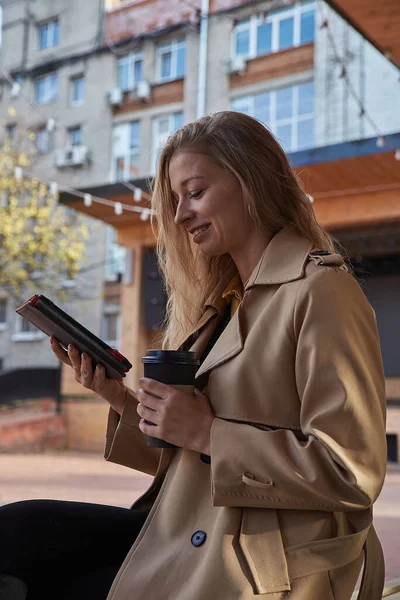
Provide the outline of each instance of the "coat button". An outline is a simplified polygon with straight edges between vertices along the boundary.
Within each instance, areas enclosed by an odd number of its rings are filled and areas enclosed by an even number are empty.
[[[197,531],[192,535],[191,540],[192,545],[196,547],[200,546],[205,542],[207,535],[204,531],[198,530],[200,531]]]

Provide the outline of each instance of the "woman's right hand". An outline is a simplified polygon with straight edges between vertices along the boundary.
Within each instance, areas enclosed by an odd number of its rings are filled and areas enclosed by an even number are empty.
[[[50,339],[51,348],[57,358],[73,369],[76,381],[86,388],[91,390],[108,402],[115,411],[121,414],[124,406],[127,389],[122,379],[110,379],[106,377],[105,368],[101,365],[97,365],[93,372],[92,358],[85,353],[81,355],[78,349],[70,344],[67,352],[62,348],[56,339],[52,336]]]

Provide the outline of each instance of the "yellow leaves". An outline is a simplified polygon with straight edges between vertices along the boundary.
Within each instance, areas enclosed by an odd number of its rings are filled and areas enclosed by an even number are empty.
[[[15,298],[23,299],[20,295],[26,295],[33,286],[37,289],[38,281],[30,278],[33,272],[41,272],[40,287],[43,293],[48,291],[60,296],[62,281],[78,273],[83,259],[85,248],[83,241],[88,237],[87,229],[79,224],[79,220],[58,206],[47,185],[36,179],[23,178],[16,180],[14,174],[14,166],[28,166],[32,154],[27,146],[19,151],[8,144],[0,147],[0,196],[7,199],[6,205],[0,207],[0,286],[6,289]]]
[[[28,166],[30,163],[30,161],[27,156],[26,153],[20,153],[18,157],[17,164],[20,166]]]

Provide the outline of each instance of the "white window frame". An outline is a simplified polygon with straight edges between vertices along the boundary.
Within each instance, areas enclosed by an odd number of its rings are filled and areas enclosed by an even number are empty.
[[[58,76],[57,72],[52,72],[40,77],[36,78],[34,82],[34,102],[41,105],[50,103],[56,101],[58,92]],[[40,81],[44,81],[44,93],[42,99],[38,99],[36,94],[37,86]]]
[[[185,64],[186,62],[186,39],[175,39],[161,44],[157,48],[157,68],[156,66],[157,80],[159,82],[163,82],[172,81],[178,78],[185,77],[186,71],[186,63],[185,66],[184,75],[177,75],[178,54],[178,50],[183,49],[185,50]],[[163,77],[161,71],[162,61],[161,59],[163,54],[168,54],[166,53],[171,53],[171,75]]]
[[[304,121],[308,121],[312,118],[315,125],[315,105],[313,112],[303,114],[299,115],[299,86],[315,82],[309,80],[290,86],[286,86],[263,91],[256,94],[246,96],[242,96],[232,99],[231,104],[231,109],[241,111],[240,105],[246,108],[246,115],[255,116],[255,98],[260,94],[268,93],[270,97],[270,119],[266,124],[276,136],[278,126],[292,125],[292,138],[290,148],[283,148],[287,152],[294,152],[298,150],[297,124]],[[276,107],[277,92],[287,88],[292,88],[293,92],[293,111],[292,116],[284,119],[277,119],[277,105]],[[315,87],[314,92],[315,95]]]
[[[30,331],[22,331],[23,317],[17,314],[15,324],[15,332],[10,339],[15,342],[22,342],[41,341],[46,337],[44,333],[37,329]]]
[[[75,107],[83,105],[85,100],[85,79],[84,75],[81,74],[70,78],[70,105]],[[83,82],[83,95],[81,99],[75,100],[74,99],[74,91],[76,83],[76,82],[80,80],[84,81]]]
[[[5,331],[7,330],[8,326],[7,320],[8,304],[8,300],[7,296],[1,295],[0,296],[0,303],[4,302],[5,304],[4,316],[4,320],[0,321],[0,332]],[[0,311],[0,315],[1,317],[1,313]]]
[[[143,71],[143,51],[137,51],[120,58],[117,62],[117,85],[123,92],[127,92],[132,91],[143,78],[137,81],[136,82],[135,75],[135,64],[138,62],[142,62],[142,73]],[[120,81],[119,72],[120,66],[126,64],[127,64],[128,68],[128,82],[127,87],[122,87]]]
[[[231,55],[236,57],[236,33],[249,30],[249,52],[246,54],[241,54],[247,60],[263,55],[282,51],[302,45],[300,41],[301,31],[301,15],[307,12],[317,11],[315,2],[300,3],[298,2],[291,7],[278,10],[271,13],[267,14],[265,20],[257,14],[253,14],[248,18],[238,22],[233,30],[231,50]],[[263,24],[268,22],[272,24],[272,28],[271,51],[257,55],[257,42],[258,26]],[[279,49],[279,27],[280,21],[292,17],[294,20],[293,45],[283,49]]]
[[[183,115],[183,110],[177,110],[170,113],[166,113],[160,114],[152,118],[152,134],[151,173],[154,174],[156,169],[157,158],[161,147],[164,144],[168,137],[176,131],[175,124],[176,115]],[[168,118],[168,131],[161,133],[155,129],[159,128],[160,121]]]
[[[101,336],[104,342],[113,348],[119,349],[121,343],[121,337],[122,329],[121,325],[122,321],[121,316],[121,305],[109,305],[105,304],[103,308],[102,314],[101,329]],[[110,340],[105,338],[105,318],[109,316],[117,316],[117,323],[116,328],[117,340]]]
[[[118,160],[122,159],[124,162],[124,169],[122,181],[129,181],[133,179],[131,171],[132,160],[133,158],[137,165],[137,174],[139,174],[140,164],[140,150],[141,124],[140,120],[136,119],[135,120],[119,124],[114,126],[113,131],[112,165],[111,169],[113,180],[117,182],[117,169],[116,164]],[[131,147],[131,129],[133,123],[138,123],[139,129],[138,145],[135,147]]]
[[[60,18],[56,17],[41,23],[37,24],[38,44],[38,50],[44,50],[55,47],[59,45],[60,35],[60,24],[59,19]],[[47,26],[46,45],[41,46],[41,30]],[[55,39],[55,26],[57,23],[57,39]]]

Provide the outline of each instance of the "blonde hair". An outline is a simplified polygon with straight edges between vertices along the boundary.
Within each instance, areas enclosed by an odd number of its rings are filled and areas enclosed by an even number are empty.
[[[203,312],[204,304],[226,271],[234,267],[233,261],[229,255],[205,256],[192,241],[186,228],[174,223],[176,202],[172,194],[169,172],[170,160],[176,152],[190,149],[210,156],[213,161],[237,178],[241,186],[244,201],[249,210],[249,219],[272,235],[289,224],[312,242],[315,248],[334,251],[334,243],[331,237],[317,222],[309,199],[296,177],[283,150],[271,132],[260,121],[241,113],[230,111],[223,111],[202,118],[184,126],[170,136],[160,153],[152,196],[152,208],[157,212],[157,253],[168,296],[166,319],[163,337],[163,347],[173,349],[180,345],[195,326]]]

